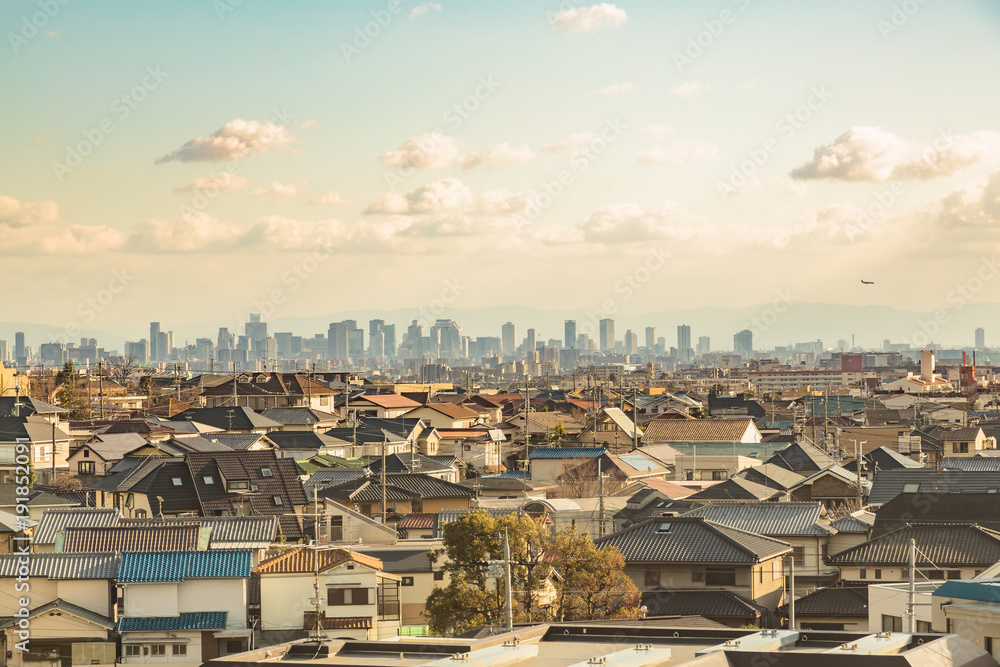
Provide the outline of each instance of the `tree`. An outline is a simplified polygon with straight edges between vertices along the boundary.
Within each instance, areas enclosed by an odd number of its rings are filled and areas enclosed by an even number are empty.
[[[574,527],[556,533],[548,551],[548,561],[558,575],[555,585],[556,595],[553,610],[554,620],[558,622],[580,620],[636,618],[641,601],[641,595],[634,583],[624,572],[624,559],[620,552],[612,545],[599,550],[587,533],[577,534]]]
[[[53,480],[53,484],[59,491],[77,491],[83,489],[83,485],[79,478],[69,473],[62,473],[55,476]]]
[[[55,379],[56,385],[59,388],[55,396],[57,402],[64,407],[71,411],[71,416],[76,416],[76,413],[82,408],[77,389],[77,376],[75,368],[72,362],[66,362],[63,368],[57,372]]]
[[[557,443],[561,443],[565,439],[566,435],[566,429],[561,419],[553,429],[552,433],[552,437]]]

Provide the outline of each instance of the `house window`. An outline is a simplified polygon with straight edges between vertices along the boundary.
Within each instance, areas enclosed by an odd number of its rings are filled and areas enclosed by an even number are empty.
[[[78,474],[83,475],[91,475],[95,474],[95,461],[80,461],[78,467]]]
[[[261,476],[266,478],[268,477],[272,477],[272,471],[269,467],[265,467],[260,469],[260,472]]]
[[[705,577],[705,583],[709,586],[736,586],[736,573],[735,568],[706,568]]]
[[[794,564],[801,567],[805,565],[805,550],[804,546],[793,546],[793,554]]]
[[[135,517],[138,518],[143,519],[141,518],[146,518],[147,514],[147,510],[139,508],[141,509],[139,509],[135,510]]]
[[[374,604],[374,589],[368,588],[332,588],[328,590],[328,606],[363,605]]]
[[[411,501],[411,513],[423,513],[422,499],[415,499]]]
[[[705,571],[696,569],[691,571],[691,579],[693,583],[703,583],[705,580]]]
[[[206,485],[213,485],[214,483],[214,479],[211,475],[207,475],[203,477],[203,480]]]
[[[273,501],[275,506],[281,506],[283,505],[283,501],[281,497],[279,496],[273,496]]]
[[[875,569],[874,572],[874,578],[879,581],[882,577],[882,570],[880,569]]]
[[[962,579],[962,574],[960,570],[948,570],[946,573],[946,579]]]
[[[945,579],[945,574],[944,570],[928,570],[927,575],[928,579],[935,580],[941,580]]]
[[[867,569],[865,568],[860,568],[859,571],[859,579],[863,580],[868,578],[867,577]]]
[[[187,646],[184,644],[172,644],[172,655],[177,656],[187,656]]]
[[[150,654],[156,656],[166,656],[166,644],[154,644],[150,646]]]
[[[712,471],[712,479],[715,481],[722,481],[728,479],[728,472],[723,470],[724,471]]]
[[[882,617],[882,631],[889,632],[902,632],[902,617],[883,614]]]
[[[660,584],[660,571],[658,567],[648,567],[645,569],[644,584],[645,586],[658,587]]]
[[[125,657],[134,657],[141,656],[141,645],[135,644],[125,644]]]
[[[360,513],[367,515],[371,515],[372,511],[372,503],[364,503],[359,506]]]
[[[953,445],[953,453],[968,453],[969,449],[969,443],[965,442],[960,443],[956,442]]]
[[[89,458],[90,456],[90,450],[88,449],[84,449],[83,457],[85,458]]]
[[[414,586],[414,577],[410,576],[403,576],[401,579],[401,586]]]
[[[444,571],[435,571],[433,574],[433,580],[438,581],[443,581],[444,579]]]
[[[227,640],[226,645],[226,653],[238,653],[244,650],[243,640]]]

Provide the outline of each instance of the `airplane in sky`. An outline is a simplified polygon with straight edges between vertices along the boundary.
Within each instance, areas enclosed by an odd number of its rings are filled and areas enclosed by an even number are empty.
[[[869,285],[873,285],[875,284],[874,281],[866,281],[862,279],[861,282],[862,284]]]

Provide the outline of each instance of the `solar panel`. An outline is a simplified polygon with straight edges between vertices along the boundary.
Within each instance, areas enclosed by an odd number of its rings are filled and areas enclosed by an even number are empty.
[[[637,470],[645,471],[654,470],[657,466],[644,456],[635,454],[623,455],[618,458]]]

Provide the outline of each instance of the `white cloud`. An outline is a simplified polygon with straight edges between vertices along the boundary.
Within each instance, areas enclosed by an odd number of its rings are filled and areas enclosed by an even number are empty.
[[[236,119],[228,123],[208,137],[198,137],[187,142],[178,149],[157,159],[156,163],[175,161],[187,162],[194,161],[216,162],[240,159],[254,153],[263,153],[272,148],[284,146],[292,142],[294,138],[283,125],[266,122],[251,121]]]
[[[621,244],[657,240],[681,240],[693,237],[695,219],[687,208],[673,201],[667,201],[646,209],[636,204],[616,204],[599,209],[585,221],[575,226],[575,230],[583,241],[607,244]]]
[[[458,146],[455,139],[437,132],[432,132],[412,137],[406,140],[398,149],[384,153],[380,158],[383,165],[388,166],[431,169],[444,168],[452,165],[459,154]]]
[[[555,153],[559,155],[568,156],[575,152],[579,146],[589,143],[592,141],[600,139],[599,135],[593,132],[583,132],[571,135],[561,142],[545,144],[541,147],[542,150]]]
[[[418,215],[438,214],[462,210],[472,201],[472,193],[466,185],[457,179],[447,178],[417,188],[405,194],[390,192],[372,201],[364,212],[368,214],[395,214]]]
[[[617,96],[627,92],[631,92],[637,90],[637,86],[630,82],[615,84],[607,86],[591,92],[589,96]]]
[[[340,194],[332,190],[319,197],[312,198],[307,202],[312,205],[345,205],[349,203],[342,198]]]
[[[552,17],[553,26],[571,33],[595,33],[603,29],[623,24],[627,21],[627,14],[624,10],[610,3],[601,3],[588,7],[572,8],[559,12]]]
[[[202,212],[182,216],[179,220],[160,220],[152,219],[141,223],[132,230],[127,242],[127,249],[141,253],[163,253],[186,252],[221,251],[231,250],[242,241],[245,231],[232,222],[222,221]]]
[[[415,19],[431,11],[441,11],[442,7],[440,3],[426,2],[413,8],[409,15],[409,19]]]
[[[57,203],[51,200],[36,202],[24,202],[9,196],[0,196],[0,226],[19,227],[50,223],[57,221],[59,217],[59,208]]]
[[[687,98],[696,97],[710,90],[710,86],[696,82],[686,82],[670,87],[669,92],[675,96]]]
[[[718,146],[702,141],[689,139],[671,143],[665,146],[652,148],[641,153],[637,156],[640,163],[647,164],[677,164],[714,159],[718,153]]]
[[[1000,158],[1000,133],[984,131],[969,135],[942,135],[932,142],[922,143],[905,140],[880,127],[856,126],[839,136],[833,143],[816,148],[812,159],[793,170],[791,176],[800,180],[815,179],[879,182],[897,179],[927,179],[952,175],[968,167]]]
[[[508,143],[501,143],[486,151],[472,153],[460,156],[456,161],[463,169],[467,170],[482,166],[489,168],[499,168],[529,161],[534,157],[534,153],[526,145],[512,146]]]
[[[290,183],[282,183],[274,180],[269,186],[263,187],[256,187],[253,192],[255,196],[273,198],[274,203],[282,203],[288,199],[296,196],[305,190],[307,183],[302,180]]]
[[[225,170],[217,175],[196,178],[193,182],[173,189],[175,193],[193,192],[210,193],[225,190],[237,190],[241,189],[247,185],[248,181],[243,178],[230,173]]]
[[[661,124],[652,124],[645,127],[641,131],[643,136],[652,140],[658,141],[674,133],[675,129],[673,125],[666,126]]]
[[[0,255],[11,256],[42,255],[79,255],[118,250],[122,245],[124,236],[120,231],[105,225],[91,227],[79,225],[72,225],[65,227],[46,225],[27,227],[11,227],[0,225]]]

